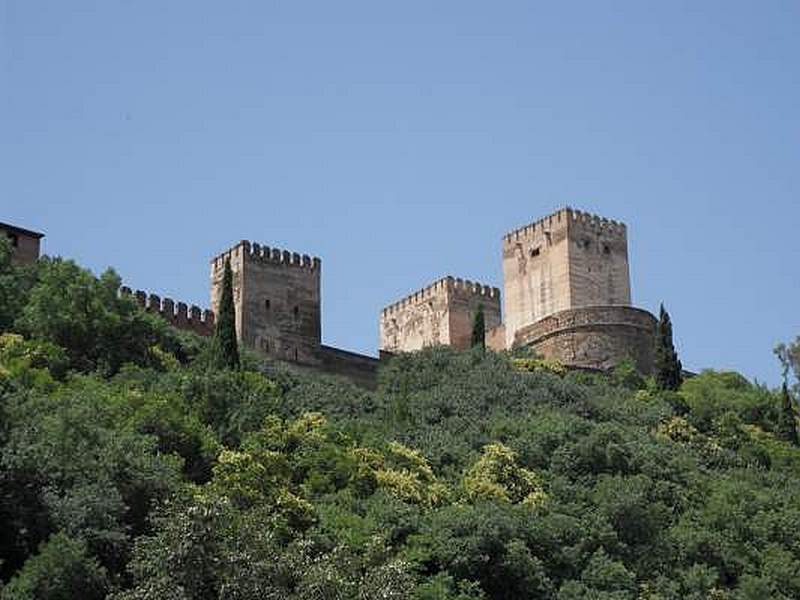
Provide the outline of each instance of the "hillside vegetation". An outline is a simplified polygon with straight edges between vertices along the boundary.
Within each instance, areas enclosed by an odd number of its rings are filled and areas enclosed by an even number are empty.
[[[779,392],[752,383],[736,373],[708,371],[686,381],[677,393],[660,391],[626,364],[607,376],[565,371],[529,356],[437,348],[395,358],[381,371],[379,388],[371,393],[331,378],[298,375],[244,353],[240,370],[214,369],[207,341],[174,330],[117,293],[120,279],[110,271],[97,278],[69,261],[46,259],[31,267],[11,268],[6,244],[0,244],[0,581],[0,599],[231,600],[282,599],[438,600],[519,599],[751,599],[800,598],[800,450],[796,445],[796,421]]]

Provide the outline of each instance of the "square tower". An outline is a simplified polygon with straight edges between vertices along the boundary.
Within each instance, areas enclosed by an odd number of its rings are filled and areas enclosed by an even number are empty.
[[[242,241],[211,261],[211,303],[214,314],[218,311],[225,260],[229,258],[233,274],[233,289],[237,336],[240,343],[265,355],[282,360],[307,364],[318,363],[321,343],[321,304],[320,299],[321,259]]]
[[[592,306],[631,305],[626,228],[624,224],[571,209],[565,208],[534,223],[507,234],[503,239],[504,304],[506,347],[512,348],[518,330],[556,312],[569,309]]]
[[[473,320],[479,306],[483,307],[486,332],[500,324],[500,293],[499,289],[448,276],[409,296],[383,309],[380,324],[380,349],[389,352],[409,352],[433,345],[448,345],[460,350],[470,348]]]

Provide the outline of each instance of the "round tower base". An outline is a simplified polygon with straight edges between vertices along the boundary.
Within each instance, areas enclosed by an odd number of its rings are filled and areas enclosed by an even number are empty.
[[[515,334],[514,347],[528,347],[544,357],[555,359],[569,367],[602,370],[609,370],[627,358],[633,360],[639,371],[646,374],[652,373],[655,336],[657,319],[648,311],[628,306],[593,306],[559,311],[519,330]]]

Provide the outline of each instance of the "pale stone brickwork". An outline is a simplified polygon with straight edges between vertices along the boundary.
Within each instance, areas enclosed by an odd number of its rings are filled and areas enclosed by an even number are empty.
[[[645,373],[652,368],[655,319],[650,313],[629,307],[631,300],[626,228],[625,224],[566,208],[503,236],[502,259],[504,283],[502,324],[499,309],[499,292],[492,295],[498,302],[486,315],[486,343],[488,348],[498,351],[528,345],[544,356],[557,359],[567,365],[586,368],[606,369],[630,356]],[[381,348],[392,352],[417,350],[428,345],[443,344],[464,349],[469,343],[474,305],[456,308],[444,280],[440,281],[384,309],[381,315]],[[455,332],[451,315],[457,315],[458,327]]]
[[[631,359],[642,373],[652,372],[656,322],[655,317],[647,311],[627,306],[596,306],[570,309],[551,314],[540,320],[517,331],[514,346],[525,346],[544,356],[556,359],[568,366],[592,369],[609,369],[625,359]]]
[[[567,208],[527,226],[514,231],[503,237],[504,306],[506,341],[508,348],[513,345],[516,333],[519,329],[552,313],[576,307],[605,305],[630,305],[630,291],[626,227],[622,224]]]
[[[457,349],[467,349],[470,345],[474,318],[479,306],[483,306],[486,329],[492,329],[500,324],[500,293],[499,289],[448,276],[413,294],[383,309],[380,324],[380,348],[388,352],[414,351],[437,344],[449,345]]]

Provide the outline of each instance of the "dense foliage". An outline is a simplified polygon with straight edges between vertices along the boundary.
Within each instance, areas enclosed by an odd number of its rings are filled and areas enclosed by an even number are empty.
[[[0,599],[230,600],[331,598],[443,600],[514,599],[751,599],[800,597],[800,450],[785,435],[796,406],[778,391],[753,384],[735,373],[709,371],[685,381],[678,391],[663,391],[626,363],[608,375],[573,372],[534,357],[437,348],[394,358],[381,372],[379,388],[371,393],[334,379],[297,374],[274,365],[259,369],[244,355],[240,370],[210,368],[206,342],[173,332],[116,294],[117,279],[110,273],[97,279],[68,261],[46,259],[24,271],[0,262],[0,278],[23,282],[0,293],[0,559]]]

